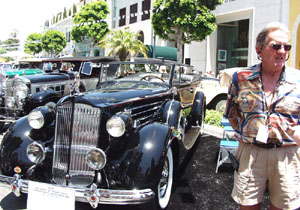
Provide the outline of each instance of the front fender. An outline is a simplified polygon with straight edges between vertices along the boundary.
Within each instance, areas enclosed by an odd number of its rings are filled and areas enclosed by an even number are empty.
[[[145,126],[132,136],[131,137],[130,141],[134,141],[135,147],[127,150],[120,164],[110,165],[120,175],[116,175],[124,185],[129,188],[133,188],[132,187],[141,189],[147,187],[152,187],[155,189],[161,176],[161,173],[163,165],[163,161],[165,157],[167,150],[172,140],[173,134],[171,129],[166,125],[158,123],[156,123]]]
[[[34,94],[33,94],[29,97],[27,99],[24,106],[24,110],[27,114],[28,113],[35,108],[41,106],[46,105],[44,104],[51,101],[55,103],[60,99],[60,97],[54,90],[50,89],[50,90],[38,92]]]
[[[50,133],[53,132],[53,124],[49,125],[38,130],[31,128],[28,122],[28,117],[26,116],[21,118],[13,124],[12,124],[3,138],[0,148],[0,169],[4,175],[12,175],[15,173],[13,169],[17,166],[21,168],[21,174],[26,174],[26,171],[35,164],[33,163],[27,158],[26,151],[27,146],[34,141],[36,141],[42,144],[46,144],[48,142],[52,141],[54,135]]]

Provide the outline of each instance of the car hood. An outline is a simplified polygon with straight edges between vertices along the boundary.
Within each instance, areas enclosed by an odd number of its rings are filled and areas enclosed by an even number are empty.
[[[98,107],[110,105],[115,104],[128,102],[141,99],[142,98],[147,98],[154,97],[157,95],[165,94],[169,94],[168,89],[164,87],[155,88],[138,88],[132,89],[134,88],[123,90],[125,89],[118,89],[120,90],[114,89],[99,89],[91,91],[89,91],[83,95],[79,95],[75,96],[75,102],[78,103],[85,103],[89,104],[93,106],[98,106]]]
[[[28,75],[21,76],[28,79],[32,83],[41,83],[45,82],[58,81],[74,79],[74,74],[66,73],[43,73],[45,74]]]

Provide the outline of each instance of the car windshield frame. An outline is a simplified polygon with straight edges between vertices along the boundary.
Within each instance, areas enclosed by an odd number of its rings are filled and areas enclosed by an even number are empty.
[[[139,79],[143,78],[143,76],[152,75],[159,77],[163,77],[165,79],[165,83],[159,82],[160,79],[153,80],[152,84],[153,83],[159,84],[160,83],[166,85],[171,88],[175,79],[176,74],[180,74],[178,77],[180,81],[181,75],[184,71],[180,69],[193,66],[172,61],[165,61],[161,59],[136,59],[132,61],[116,61],[107,63],[102,65],[99,83],[117,82],[134,81],[140,81]],[[121,72],[120,71],[122,65],[126,66],[134,67],[133,72],[129,72],[129,74],[125,76],[121,74],[117,76],[117,72]],[[146,70],[145,66],[143,71],[135,71],[139,68],[144,68],[140,65],[148,66]],[[109,69],[110,66],[111,68],[114,64],[114,69]],[[112,71],[109,75],[108,70]],[[124,68],[127,72],[128,74],[128,70]],[[152,83],[149,80],[148,83]],[[131,70],[133,68],[128,69]]]

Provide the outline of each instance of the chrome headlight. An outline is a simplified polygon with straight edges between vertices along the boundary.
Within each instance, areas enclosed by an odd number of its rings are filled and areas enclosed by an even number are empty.
[[[125,122],[121,119],[123,118],[116,116],[114,116],[108,120],[106,124],[106,127],[108,134],[114,137],[118,137],[122,136],[125,132]]]
[[[35,163],[37,163],[37,164],[42,162],[45,158],[45,148],[40,144],[35,142],[27,146],[27,148],[26,153],[29,160]]]
[[[106,162],[106,155],[103,150],[102,150],[98,148],[94,148],[90,150],[87,155],[87,162],[89,166],[95,170],[100,170],[105,166]]]
[[[27,97],[28,93],[28,88],[22,81],[18,81],[16,84],[15,88],[16,94],[16,96],[20,99],[25,99],[23,98]]]
[[[6,100],[6,106],[10,108],[13,108],[15,103],[15,99],[12,97],[8,97],[4,100]]]
[[[45,121],[44,122],[44,117],[41,111],[39,110],[34,110],[30,112],[28,116],[29,125],[33,128],[35,129],[39,129],[43,126]]]

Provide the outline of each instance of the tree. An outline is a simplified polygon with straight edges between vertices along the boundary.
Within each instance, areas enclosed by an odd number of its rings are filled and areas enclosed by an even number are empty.
[[[42,52],[42,36],[44,36],[40,33],[31,33],[27,38],[25,42],[25,46],[24,48],[26,53],[33,55],[37,54],[41,52]]]
[[[116,30],[118,31],[113,31],[109,32],[107,36],[99,42],[99,46],[111,49],[111,50],[108,55],[117,55],[121,61],[125,61],[128,56],[135,55],[141,53],[146,57],[148,57],[146,53],[148,49],[141,41],[136,38],[140,35],[137,33],[127,31],[129,30],[122,31],[124,30]]]
[[[85,5],[76,15],[73,20],[75,25],[71,31],[71,39],[78,43],[84,43],[89,44],[90,48],[90,55],[92,55],[94,46],[97,46],[98,42],[109,32],[108,24],[105,20],[109,11],[107,3],[103,1],[97,1]]]
[[[52,56],[56,56],[66,47],[66,43],[67,43],[65,34],[59,31],[53,30],[48,30],[42,37],[42,48],[48,53]]]
[[[18,49],[20,45],[20,40],[15,37],[16,36],[11,36],[11,38],[9,38],[2,43],[3,44],[5,49],[7,50],[5,51],[13,51]]]
[[[175,41],[177,46],[177,59],[179,62],[182,61],[182,47],[184,43],[190,44],[193,41],[201,41],[203,40],[216,29],[216,20],[215,15],[210,11],[214,10],[217,5],[222,4],[223,0],[155,0],[153,4],[152,17],[152,24],[155,34],[162,38],[166,40]]]

